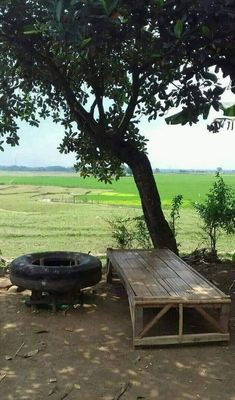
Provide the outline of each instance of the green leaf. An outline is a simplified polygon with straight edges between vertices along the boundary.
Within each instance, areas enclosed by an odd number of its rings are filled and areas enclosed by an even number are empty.
[[[39,30],[32,26],[28,26],[24,28],[24,35],[29,35],[36,34],[40,32]]]
[[[225,109],[224,110],[224,115],[228,117],[235,117],[235,104]]]
[[[211,32],[208,26],[204,25],[202,25],[201,30],[204,35],[208,37],[208,35],[209,37]]]
[[[204,79],[213,81],[215,84],[217,81],[217,76],[215,74],[207,72],[206,70],[205,72],[201,72],[201,74]]]
[[[64,4],[64,0],[58,0],[56,7],[56,17],[58,21],[59,23],[61,19],[61,16],[63,9]]]
[[[106,13],[108,14],[108,10],[109,12],[108,7],[108,6],[106,2],[106,0],[100,0],[100,2]]]
[[[83,40],[81,44],[82,49],[83,48],[86,47],[87,44],[91,42],[92,38],[87,38]]]
[[[180,38],[182,34],[183,30],[183,23],[181,19],[177,20],[177,21],[174,27],[174,33],[177,38]]]
[[[209,114],[210,108],[211,106],[208,104],[206,104],[203,109],[203,119],[207,119]]]
[[[164,4],[164,0],[155,0],[155,4],[158,8],[162,8]]]

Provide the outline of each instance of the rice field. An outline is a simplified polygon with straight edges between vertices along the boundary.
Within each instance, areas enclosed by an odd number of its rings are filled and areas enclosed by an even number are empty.
[[[90,178],[85,180],[77,175],[55,176],[47,175],[33,176],[23,175],[0,175],[0,247],[3,257],[12,258],[30,252],[56,250],[78,251],[89,252],[98,255],[105,255],[107,247],[115,247],[110,226],[107,221],[117,217],[135,217],[141,214],[137,192],[132,177],[126,177],[110,185],[105,185]],[[178,240],[182,254],[208,245],[201,234],[200,222],[192,206],[192,202],[203,199],[214,179],[213,175],[160,174],[156,176],[165,214],[169,216],[171,199],[174,195],[181,194],[185,197],[178,226]],[[222,235],[219,239],[218,248],[220,255],[231,255],[235,250],[235,237]],[[235,175],[228,175],[224,176],[226,182],[235,188]]]
[[[132,177],[124,177],[117,181],[115,181],[111,184],[106,184],[91,177],[84,179],[77,174],[60,175],[60,174],[52,176],[47,174],[41,175],[0,175],[0,185],[25,185],[75,188],[79,188],[85,190],[72,200],[75,202],[87,202],[101,204],[131,206],[140,206],[140,201],[134,181]],[[193,202],[203,200],[214,180],[214,174],[172,174],[161,173],[155,176],[155,177],[164,207],[169,207],[174,196],[180,194],[183,196],[183,207],[192,207]],[[224,174],[223,177],[226,183],[235,188],[235,174]]]

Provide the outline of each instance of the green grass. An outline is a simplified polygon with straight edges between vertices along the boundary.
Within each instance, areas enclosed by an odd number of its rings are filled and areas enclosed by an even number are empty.
[[[24,185],[47,186],[51,186],[73,188],[78,188],[92,192],[76,199],[85,202],[93,202],[107,204],[130,206],[139,206],[140,202],[136,187],[132,177],[126,177],[107,185],[92,178],[84,179],[76,174],[49,176],[51,175],[26,175],[0,175],[0,189],[5,185]],[[172,198],[178,194],[183,194],[183,207],[191,207],[193,202],[203,200],[214,180],[214,174],[164,174],[162,173],[155,176],[161,197],[163,206],[169,208]],[[235,188],[235,174],[224,174],[223,177],[226,183]]]
[[[107,220],[117,217],[133,217],[141,214],[141,209],[137,207],[132,207],[134,195],[126,185],[125,190],[129,190],[128,195],[117,191],[113,192],[100,190],[98,183],[90,196],[103,196],[116,204],[115,206],[96,203],[80,203],[50,202],[51,198],[67,200],[79,196],[85,196],[86,188],[71,188],[65,187],[17,185],[16,184],[10,186],[4,185],[0,186],[0,248],[5,258],[12,258],[30,252],[56,250],[78,251],[91,252],[96,255],[105,254],[107,247],[116,246],[111,236],[111,229]],[[207,243],[200,237],[200,222],[194,210],[190,206],[182,209],[177,240],[181,244],[180,251],[183,253],[191,251],[198,247],[206,247]],[[234,237],[222,235],[219,239],[218,249],[221,254],[233,254],[235,250],[234,245]],[[182,185],[176,188],[178,194],[187,189]],[[172,193],[170,191],[167,198],[162,201],[170,201]],[[125,178],[124,182],[131,182],[131,178]],[[165,209],[166,215],[169,215],[169,208]],[[122,206],[118,207],[118,200]],[[123,206],[124,201],[129,204]],[[207,183],[212,182],[208,179]],[[164,192],[167,193],[167,187]]]

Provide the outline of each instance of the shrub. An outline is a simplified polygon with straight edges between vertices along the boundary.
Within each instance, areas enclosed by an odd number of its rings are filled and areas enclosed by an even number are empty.
[[[215,181],[212,187],[209,192],[206,196],[204,203],[195,203],[194,206],[199,215],[203,222],[203,230],[207,237],[209,237],[210,245],[210,250],[213,257],[217,259],[217,252],[216,247],[220,231],[223,230],[225,233],[230,234],[235,232],[235,196],[234,192],[231,187],[225,184],[225,183],[219,172],[217,172],[215,177]]]
[[[177,234],[177,227],[176,222],[180,217],[180,213],[179,213],[181,205],[182,205],[183,196],[180,194],[175,196],[174,196],[172,200],[171,207],[170,219],[169,224],[175,238],[176,238]]]
[[[116,244],[118,248],[148,248],[152,247],[152,243],[150,237],[144,218],[144,216],[139,216],[132,218],[118,218],[111,220],[107,220],[112,229],[112,236],[115,240]]]

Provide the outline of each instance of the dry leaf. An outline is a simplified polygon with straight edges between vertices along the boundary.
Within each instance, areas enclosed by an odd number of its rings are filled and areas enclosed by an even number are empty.
[[[49,381],[49,383],[53,383],[57,382],[57,379],[55,378],[50,378]]]
[[[78,390],[82,389],[80,388],[82,387],[78,384],[74,384],[74,388]]]

